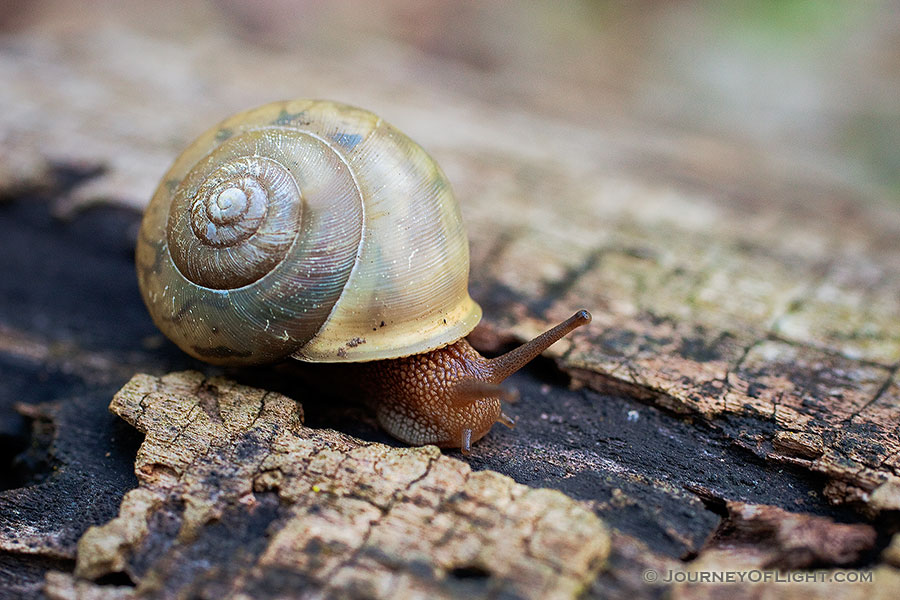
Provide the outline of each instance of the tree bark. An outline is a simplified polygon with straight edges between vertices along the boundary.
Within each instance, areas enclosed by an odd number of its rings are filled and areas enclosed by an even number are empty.
[[[767,112],[694,101],[698,84],[665,75],[682,50],[727,60],[691,7],[658,7],[598,30],[591,18],[569,17],[560,41],[544,8],[521,9],[514,30],[529,42],[504,51],[510,15],[489,2],[452,11],[436,3],[417,9],[390,3],[378,19],[309,4],[273,3],[257,14],[224,1],[173,13],[136,4],[33,3],[0,9],[0,253],[4,257],[0,296],[0,579],[9,596],[88,598],[229,594],[392,597],[417,593],[433,597],[716,597],[725,589],[735,597],[891,598],[900,593],[900,244],[900,212],[890,175],[872,177],[839,140],[863,126],[850,115],[871,117],[890,137],[900,120],[877,99],[900,86],[889,60],[859,63],[854,38],[882,43],[886,58],[900,53],[867,11],[846,38],[792,73],[802,84],[820,69],[830,81],[852,80],[860,93],[848,97],[830,86],[798,118],[773,90],[761,92]],[[306,387],[293,365],[224,371],[187,358],[155,331],[137,292],[132,255],[141,211],[166,167],[194,136],[233,112],[273,100],[306,95],[328,97],[374,110],[423,145],[445,169],[459,197],[471,244],[471,293],[486,315],[470,339],[481,351],[498,352],[585,307],[595,319],[508,383],[520,392],[517,430],[493,430],[466,459],[456,452],[402,447],[380,431],[360,399],[340,399]],[[813,576],[780,581],[745,577],[779,570]],[[736,583],[700,581],[702,573],[744,574]],[[650,40],[676,48],[664,60]],[[891,164],[891,144],[871,164]],[[779,72],[771,58],[760,73]]]

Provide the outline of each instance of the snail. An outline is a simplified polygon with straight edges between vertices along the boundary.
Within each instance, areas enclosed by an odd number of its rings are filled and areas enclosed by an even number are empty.
[[[440,168],[421,147],[371,112],[334,102],[297,100],[270,104],[234,115],[204,133],[178,157],[159,185],[144,214],[136,250],[138,281],[146,305],[157,327],[188,354],[213,364],[246,365],[273,362],[290,357],[303,361],[349,363],[346,378],[357,380],[375,401],[377,421],[389,434],[409,444],[460,448],[465,454],[497,422],[513,427],[514,421],[502,411],[501,400],[512,396],[498,384],[572,330],[590,321],[590,313],[582,311],[524,345],[492,360],[484,358],[464,339],[481,319],[481,309],[468,294],[469,251],[459,207]]]

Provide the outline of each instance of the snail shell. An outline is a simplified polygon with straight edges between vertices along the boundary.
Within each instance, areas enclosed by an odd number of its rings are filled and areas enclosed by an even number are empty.
[[[155,324],[184,351],[204,361],[221,364],[259,364],[291,356],[313,362],[369,361],[414,355],[451,344],[468,334],[480,320],[482,310],[468,295],[469,247],[458,204],[442,171],[421,147],[371,112],[334,102],[300,100],[270,104],[235,115],[205,133],[177,158],[153,196],[142,223],[136,255],[141,291]]]

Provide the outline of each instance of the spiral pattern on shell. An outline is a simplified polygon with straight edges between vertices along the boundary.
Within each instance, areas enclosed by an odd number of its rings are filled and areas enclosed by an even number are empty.
[[[271,271],[286,255],[297,234],[302,205],[300,193],[288,169],[276,161],[260,157],[242,157],[219,166],[209,174],[192,196],[182,187],[174,200],[167,227],[167,236],[173,259],[181,272],[192,282],[209,288],[226,289],[248,285]]]
[[[466,335],[480,319],[480,308],[467,296],[468,246],[458,207],[440,168],[417,144],[370,112],[331,102],[294,101],[273,104],[238,114],[205,133],[178,158],[158,188],[145,214],[137,249],[138,278],[145,301],[157,326],[186,352],[209,362],[228,364],[262,363],[289,356],[316,361],[376,360],[419,353],[451,343]]]

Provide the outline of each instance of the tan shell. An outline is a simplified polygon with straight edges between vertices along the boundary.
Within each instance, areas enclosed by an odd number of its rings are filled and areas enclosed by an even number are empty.
[[[249,364],[269,362],[290,356],[313,362],[367,361],[413,355],[450,344],[470,333],[481,318],[481,309],[468,295],[469,248],[457,202],[442,171],[420,146],[372,113],[334,102],[299,100],[268,105],[235,115],[203,134],[176,161],[162,181],[146,210],[137,246],[137,271],[142,294],[156,325],[186,352],[205,361],[221,364]]]

